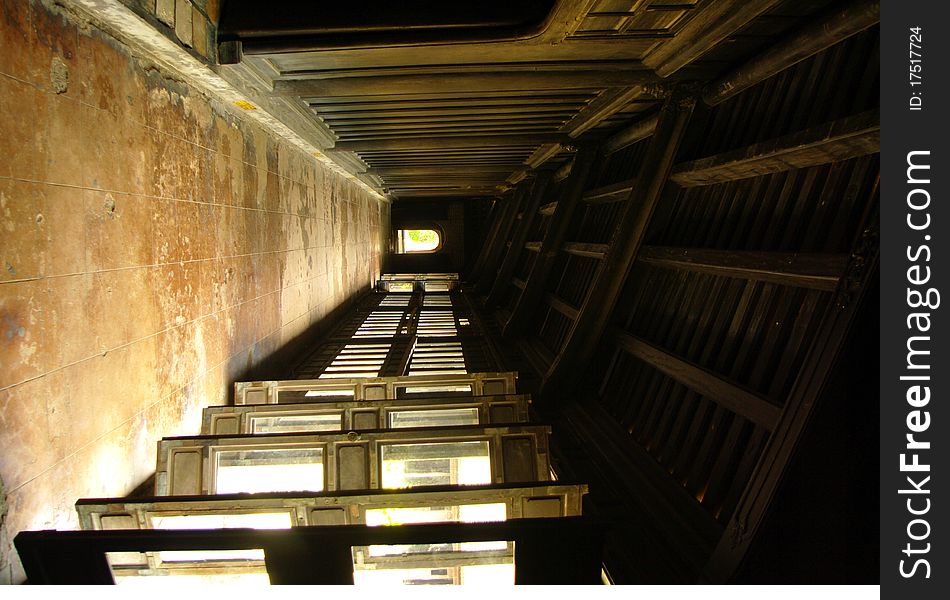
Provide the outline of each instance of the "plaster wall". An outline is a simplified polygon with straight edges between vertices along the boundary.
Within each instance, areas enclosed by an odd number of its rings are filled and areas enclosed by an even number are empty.
[[[388,206],[342,175],[329,170],[298,147],[272,137],[237,109],[208,99],[95,28],[38,1],[0,0],[0,480],[0,582],[18,582],[24,577],[11,543],[20,529],[76,528],[76,498],[126,495],[154,472],[157,440],[165,436],[197,433],[203,406],[230,402],[231,384],[371,285],[379,274],[383,239],[388,231]]]

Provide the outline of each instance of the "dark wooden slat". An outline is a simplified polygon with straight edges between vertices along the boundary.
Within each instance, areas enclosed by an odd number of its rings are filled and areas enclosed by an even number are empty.
[[[497,238],[509,211],[513,210],[511,203],[512,199],[508,198],[507,200],[501,199],[496,200],[492,205],[489,215],[489,219],[490,225],[486,236],[486,240],[469,275],[473,280],[478,278],[482,272],[491,248]]]
[[[640,339],[618,330],[613,332],[614,340],[622,349],[726,409],[769,430],[774,429],[779,417],[780,409],[760,396],[703,368],[675,356]]]
[[[370,169],[365,173],[385,178],[402,177],[433,176],[446,177],[455,176],[456,174],[448,172],[444,169],[433,167],[409,166],[401,167],[382,167]],[[458,174],[462,177],[467,176],[476,176],[498,174],[505,174],[509,173],[511,169],[503,165],[486,165],[484,166],[471,166],[466,168],[464,174]]]
[[[510,201],[512,205],[511,210],[507,212],[489,251],[482,266],[482,272],[475,284],[476,291],[484,292],[489,289],[496,277],[499,264],[503,258],[503,251],[507,248],[506,244],[511,238],[513,229],[518,221],[518,214],[523,211],[524,205],[530,198],[528,184],[517,187],[513,197]]]
[[[636,178],[631,178],[617,183],[604,186],[585,192],[583,200],[587,203],[592,204],[603,204],[625,200],[636,183]]]
[[[556,71],[428,74],[405,76],[392,76],[344,77],[333,79],[318,79],[282,80],[274,81],[274,92],[279,95],[296,96],[335,97],[343,96],[406,95],[410,100],[413,94],[444,94],[467,93],[476,94],[487,91],[522,91],[545,90],[597,89],[632,86],[658,81],[651,71],[630,69],[621,71],[604,70]]]
[[[667,77],[698,58],[737,32],[754,19],[780,3],[782,0],[739,0],[734,2],[723,1],[704,4],[702,9],[695,11],[690,20],[673,38],[660,44],[648,55],[644,58],[644,63],[655,70],[662,77]]]
[[[848,261],[847,255],[749,251],[731,251],[700,248],[681,248],[646,246],[641,249],[638,260],[652,265],[701,273],[755,280],[784,285],[830,291],[835,289]]]
[[[547,280],[572,219],[575,207],[579,203],[590,169],[599,153],[594,146],[584,146],[578,152],[574,167],[566,184],[567,188],[557,205],[543,240],[538,256],[533,265],[527,279],[525,289],[518,299],[504,330],[505,335],[520,332],[541,300]]]
[[[542,242],[536,241],[530,241],[525,243],[523,247],[527,250],[531,252],[536,252],[534,253],[540,252]]]
[[[501,147],[519,147],[532,148],[540,144],[564,142],[567,138],[563,134],[551,133],[536,133],[517,135],[504,135],[404,136],[387,139],[352,141],[338,141],[333,148],[342,151],[369,152],[410,150],[430,150]]]
[[[530,200],[524,207],[516,232],[512,237],[511,244],[500,266],[492,287],[486,300],[486,306],[492,307],[498,305],[505,293],[524,246],[534,220],[540,218],[536,211],[551,179],[551,173],[543,173],[533,182],[530,194]]]
[[[514,277],[511,281],[512,285],[513,285],[522,291],[525,287],[525,281],[522,280],[518,278]]]
[[[852,252],[852,258],[837,297],[836,307],[828,312],[819,334],[804,363],[777,425],[769,439],[754,472],[722,537],[703,572],[704,579],[713,582],[727,582],[740,564],[767,512],[812,411],[821,396],[850,330],[864,294],[877,271],[879,252],[878,238],[879,224],[876,213]],[[876,188],[871,197],[877,200]]]
[[[606,244],[570,242],[562,245],[562,250],[569,254],[581,257],[592,258],[602,260],[610,247]]]
[[[788,36],[774,46],[706,86],[702,99],[710,106],[715,105],[829,47],[876,24],[880,18],[880,5],[879,1],[856,0],[816,20]]]
[[[569,370],[584,369],[606,327],[640,247],[655,208],[665,187],[682,139],[697,99],[683,90],[677,90],[666,102],[659,116],[659,123],[646,154],[639,167],[637,179],[640,183],[633,191],[611,237],[611,247],[599,270],[590,290],[580,308],[580,315],[574,323],[560,352],[544,378],[542,393],[564,394],[569,386],[563,383]]]
[[[876,109],[738,150],[677,165],[671,177],[672,181],[684,187],[708,185],[840,161],[879,152],[880,144],[879,116]]]
[[[550,216],[553,215],[558,205],[558,201],[553,201],[553,202],[546,204],[542,206],[538,209],[539,214],[546,216]]]

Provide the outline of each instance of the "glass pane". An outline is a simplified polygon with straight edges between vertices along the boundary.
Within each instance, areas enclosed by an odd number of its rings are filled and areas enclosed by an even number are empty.
[[[489,441],[460,441],[455,442],[392,444],[382,445],[380,449],[382,466],[382,488],[400,488],[431,485],[466,485],[487,484],[492,482]]]
[[[354,584],[361,585],[493,585],[514,584],[514,543],[501,540],[475,543],[442,543],[392,546],[388,545],[361,546],[352,548],[354,571]]]
[[[261,587],[270,585],[268,573],[264,572],[200,574],[179,574],[181,573],[154,575],[130,575],[118,573],[114,573],[115,584],[127,587],[139,587],[150,590],[155,589],[185,589],[197,586],[224,586]]]
[[[297,415],[275,416],[251,416],[251,433],[259,434],[328,431],[340,431],[342,427],[342,414],[325,414],[321,415]]]
[[[507,505],[503,503],[491,503],[489,504],[412,507],[391,507],[371,509],[366,509],[366,525],[374,526],[398,525],[420,523],[455,522],[488,522],[505,521],[507,517]]]
[[[434,393],[463,396],[469,396],[473,395],[471,384],[421,384],[396,389],[399,397],[404,397],[414,394],[436,394]]]
[[[264,561],[265,557],[263,549],[242,549],[238,550],[189,550],[159,551],[159,557],[163,563],[213,563],[243,561]]]
[[[293,525],[293,519],[290,512],[269,512],[265,513],[188,514],[184,515],[174,515],[150,514],[153,529],[176,529],[180,530],[205,529],[245,528],[260,529],[290,529]]]
[[[324,454],[322,448],[289,448],[285,449],[259,449],[221,450],[216,453],[215,493],[243,493],[294,491],[322,491],[324,487]]]
[[[452,409],[440,409],[393,411],[389,413],[389,428],[428,427],[440,427],[460,425],[477,425],[479,421],[478,408],[456,408]]]
[[[397,253],[430,252],[438,248],[440,241],[439,233],[434,230],[428,229],[415,229],[411,230],[398,230],[397,235]]]

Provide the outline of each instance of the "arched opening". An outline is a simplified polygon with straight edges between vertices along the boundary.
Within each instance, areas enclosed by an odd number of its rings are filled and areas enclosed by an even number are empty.
[[[442,237],[439,231],[435,229],[400,229],[396,231],[396,252],[399,254],[430,253],[438,251],[442,246]]]

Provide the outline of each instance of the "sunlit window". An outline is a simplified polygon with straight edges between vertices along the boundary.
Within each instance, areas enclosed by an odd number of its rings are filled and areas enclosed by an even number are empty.
[[[324,487],[324,456],[322,448],[285,448],[283,449],[248,449],[219,451],[217,455],[215,492],[219,494],[228,493],[247,493],[293,491],[322,491]]]
[[[436,251],[441,246],[441,236],[436,230],[430,229],[401,229],[396,231],[396,252],[400,254],[411,253],[423,253]]]
[[[386,444],[381,446],[382,480],[382,488],[400,488],[435,485],[475,485],[492,483],[489,441],[462,441],[455,442],[412,443]]]
[[[514,542],[498,541],[487,542],[357,546],[352,548],[355,584],[372,586],[405,585],[509,585],[514,583],[515,568],[514,559]]]

